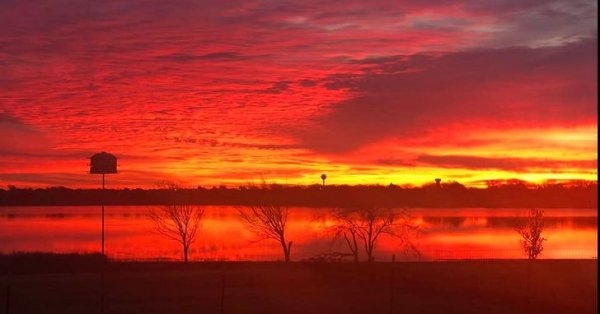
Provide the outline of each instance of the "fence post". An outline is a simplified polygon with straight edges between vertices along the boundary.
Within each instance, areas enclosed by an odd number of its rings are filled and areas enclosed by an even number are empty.
[[[5,298],[6,296],[5,305],[5,312],[6,314],[10,314],[10,310],[11,304],[10,305],[11,299],[11,272],[9,269],[6,273],[6,278],[5,276],[6,281],[6,285]]]
[[[101,269],[101,273],[100,292],[100,314],[103,314],[104,312],[104,269]]]
[[[7,283],[6,294],[6,303],[5,312],[6,314],[10,314],[10,307],[11,289],[10,282]]]
[[[394,289],[395,261],[395,255],[396,254],[392,255],[391,271],[390,282],[390,314],[393,314],[394,310]]]
[[[220,312],[222,314],[226,313],[225,312],[224,308],[225,302],[225,271],[224,268],[221,274],[221,302],[220,307],[221,305]],[[224,267],[225,269],[225,266]]]
[[[106,261],[104,256],[103,254],[100,264],[100,314],[104,314],[105,310],[105,279]]]

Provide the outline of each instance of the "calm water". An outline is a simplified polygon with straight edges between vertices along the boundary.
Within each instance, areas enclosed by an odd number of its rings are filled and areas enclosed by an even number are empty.
[[[516,227],[523,222],[528,210],[520,209],[409,209],[413,223],[419,225],[420,233],[412,237],[412,241],[421,254],[420,259],[489,258],[523,258]],[[98,252],[100,248],[100,207],[0,207],[0,252],[7,253],[18,251],[68,252]],[[258,241],[239,220],[236,207],[220,206],[206,207],[202,228],[197,240],[190,250],[190,258],[197,260],[280,260],[281,250],[277,243],[272,241]],[[106,251],[111,257],[121,259],[178,259],[182,255],[178,244],[153,232],[153,225],[147,216],[150,206],[114,206],[106,208]],[[541,258],[597,258],[597,209],[545,209],[545,236],[547,240]],[[330,251],[346,251],[342,242],[334,243],[327,231],[331,223],[333,209],[291,208],[288,237],[293,243],[292,260],[300,260]],[[393,253],[399,259],[406,259],[396,239],[383,237],[377,245],[377,260],[390,260]]]

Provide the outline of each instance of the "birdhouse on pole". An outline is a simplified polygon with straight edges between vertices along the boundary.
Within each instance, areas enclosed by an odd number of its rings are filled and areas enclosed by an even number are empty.
[[[117,173],[117,159],[114,155],[104,152],[99,153],[95,154],[91,157],[90,170],[90,174],[112,174]]]
[[[90,174],[102,174],[101,208],[101,252],[102,256],[105,256],[105,215],[104,200],[105,178],[105,174],[113,174],[117,173],[117,159],[114,155],[104,152],[99,153],[95,154],[91,157],[90,168]]]

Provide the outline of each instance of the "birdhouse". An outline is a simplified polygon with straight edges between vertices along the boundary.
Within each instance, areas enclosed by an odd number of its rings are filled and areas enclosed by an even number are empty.
[[[96,154],[91,157],[90,170],[90,174],[112,174],[117,173],[117,158],[113,155],[105,152],[101,152]]]

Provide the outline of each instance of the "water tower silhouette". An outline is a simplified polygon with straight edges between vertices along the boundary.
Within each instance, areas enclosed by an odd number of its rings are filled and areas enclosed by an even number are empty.
[[[90,174],[102,174],[102,181],[101,204],[102,210],[101,214],[102,218],[102,232],[101,253],[103,257],[105,254],[105,216],[104,201],[105,179],[105,174],[113,174],[117,173],[117,158],[113,155],[105,152],[101,152],[93,155],[90,159]]]
[[[325,186],[325,181],[327,177],[327,176],[326,174],[322,174],[320,177],[323,183],[322,184],[324,188]]]

